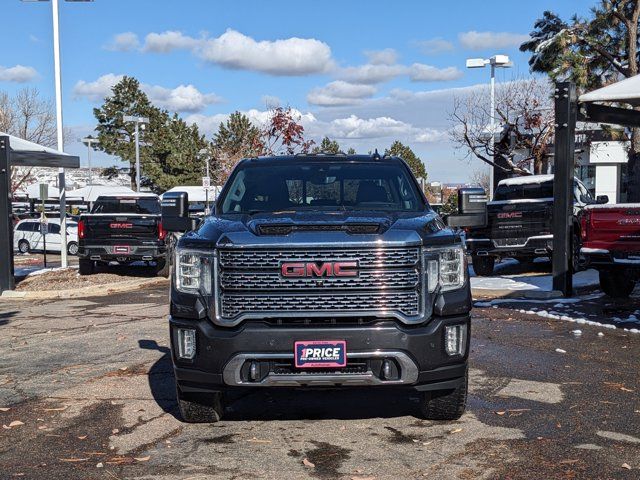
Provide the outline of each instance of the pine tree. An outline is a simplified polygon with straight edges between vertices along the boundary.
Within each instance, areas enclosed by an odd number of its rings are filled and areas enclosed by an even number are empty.
[[[426,168],[420,158],[415,155],[411,148],[401,143],[399,140],[395,140],[389,149],[385,150],[385,155],[397,156],[403,159],[409,166],[416,178],[427,178]]]
[[[640,9],[640,0],[602,0],[592,9],[590,18],[586,19],[575,16],[568,22],[563,20],[555,14],[545,11],[542,17],[535,22],[531,39],[521,45],[520,50],[533,53],[528,63],[532,71],[547,73],[554,80],[569,79],[575,82],[581,91],[587,91],[621,79],[639,75],[638,36]],[[640,202],[640,129],[634,128],[631,132],[628,164],[629,186],[629,202]]]
[[[326,136],[325,136],[319,145],[313,148],[312,152],[315,153],[334,154],[334,155],[342,152],[340,147],[337,141],[333,140]]]
[[[260,139],[260,132],[259,128],[253,125],[248,117],[240,112],[236,111],[230,115],[226,122],[220,123],[218,130],[213,136],[212,144],[213,158],[215,163],[214,168],[214,176],[218,184],[224,183],[239,160],[243,158],[256,156],[261,154],[262,147]]]

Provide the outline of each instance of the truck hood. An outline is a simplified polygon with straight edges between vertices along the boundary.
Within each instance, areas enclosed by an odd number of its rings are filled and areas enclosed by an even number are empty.
[[[252,246],[261,247],[284,245],[291,247],[302,247],[312,245],[369,246],[382,244],[390,246],[409,245],[426,245],[433,246],[449,244],[460,241],[459,237],[446,227],[439,216],[431,210],[405,213],[401,212],[357,211],[348,211],[284,212],[262,213],[254,215],[227,215],[219,217],[211,216],[202,222],[198,229],[183,236],[180,241],[179,246],[186,248],[210,249],[224,247],[239,247]]]

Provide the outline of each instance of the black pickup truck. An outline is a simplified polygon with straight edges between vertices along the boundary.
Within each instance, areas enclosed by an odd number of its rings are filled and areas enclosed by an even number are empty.
[[[114,262],[127,265],[136,262],[154,263],[158,276],[169,276],[169,262],[167,262],[166,233],[162,226],[159,198],[155,194],[138,193],[102,196],[98,197],[89,214],[83,214],[78,222],[79,258],[79,274],[84,275],[93,274],[96,263],[107,264]]]
[[[467,229],[466,244],[471,258],[476,275],[485,276],[492,274],[496,260],[507,257],[514,258],[523,262],[529,262],[538,257],[547,257],[552,254],[553,240],[552,219],[554,195],[553,190],[553,175],[537,175],[518,177],[500,181],[495,191],[493,201],[486,203],[487,215],[487,223],[484,227]],[[574,179],[574,208],[572,242],[573,247],[572,256],[574,269],[578,270],[580,263],[580,225],[579,214],[586,205],[598,203],[605,203],[609,200],[604,196],[594,199],[586,188],[579,180]]]
[[[420,413],[430,419],[457,419],[464,412],[467,390],[471,296],[462,242],[429,206],[408,166],[400,158],[375,155],[305,155],[252,158],[240,162],[221,192],[212,214],[180,238],[175,249],[169,319],[173,362],[181,416],[187,422],[219,421],[229,396],[258,388],[394,388],[419,399]],[[188,213],[184,192],[162,196],[163,223],[171,230]]]

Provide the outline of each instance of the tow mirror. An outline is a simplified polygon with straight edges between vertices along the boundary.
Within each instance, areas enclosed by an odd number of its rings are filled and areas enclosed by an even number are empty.
[[[163,195],[161,203],[161,215],[163,228],[168,231],[177,232],[185,232],[195,229],[198,221],[189,217],[188,202],[188,194],[185,192],[168,192]]]
[[[605,204],[609,203],[609,199],[608,195],[600,195],[596,197],[596,203],[599,204]]]
[[[487,196],[484,189],[476,187],[470,188],[462,188],[458,190],[458,213],[450,215],[446,219],[448,226],[457,228],[466,227],[485,227],[487,224]]]

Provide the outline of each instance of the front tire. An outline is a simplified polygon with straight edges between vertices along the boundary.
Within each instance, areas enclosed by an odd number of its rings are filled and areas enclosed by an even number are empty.
[[[23,254],[28,254],[30,251],[30,245],[28,241],[24,240],[20,240],[18,244],[18,251]]]
[[[472,256],[472,264],[476,275],[481,276],[490,276],[493,274],[495,263],[495,257],[491,256]]]
[[[183,421],[187,423],[214,423],[219,421],[223,418],[224,408],[223,397],[221,392],[215,392],[208,395],[198,394],[186,395],[181,392],[179,387],[176,387],[179,412]]]
[[[622,270],[612,271],[600,271],[599,276],[600,286],[604,293],[613,298],[628,298],[635,288],[636,282],[633,278],[630,277],[626,271]]]
[[[85,275],[90,275],[94,273],[94,270],[95,266],[94,261],[87,259],[80,259],[79,262],[79,274],[84,276]]]
[[[421,409],[422,417],[428,420],[458,420],[465,412],[468,387],[468,371],[466,371],[464,377],[463,382],[456,388],[452,390],[425,392],[422,400]]]

